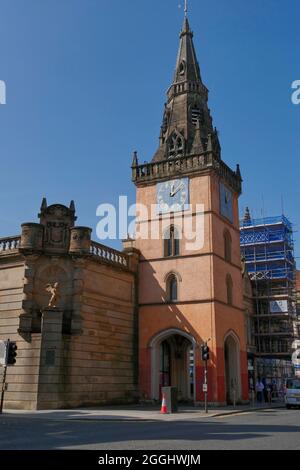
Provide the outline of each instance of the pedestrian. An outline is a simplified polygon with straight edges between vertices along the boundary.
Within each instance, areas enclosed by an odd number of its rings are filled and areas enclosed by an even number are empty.
[[[264,386],[263,393],[264,402],[267,403],[268,403],[268,387],[267,382],[265,378],[262,378],[262,382]]]
[[[263,383],[260,378],[258,378],[256,384],[256,394],[257,400],[260,404],[262,402],[264,386]]]

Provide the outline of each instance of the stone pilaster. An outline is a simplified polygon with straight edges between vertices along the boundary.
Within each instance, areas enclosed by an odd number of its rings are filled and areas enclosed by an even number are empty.
[[[23,294],[22,307],[22,312],[19,318],[20,319],[18,332],[22,335],[31,333],[32,321],[33,298],[33,287],[35,274],[35,270],[36,262],[40,255],[25,255],[24,280]]]
[[[63,338],[62,334],[63,316],[63,311],[57,308],[49,308],[42,309],[41,342],[39,379],[37,409],[56,408],[63,405],[63,366]]]
[[[134,360],[133,371],[134,372],[133,379],[135,384],[138,388],[138,370],[139,366],[138,364],[139,350],[138,346],[139,342],[139,309],[138,300],[139,282],[138,271],[140,255],[140,251],[134,247],[134,240],[130,238],[126,239],[128,240],[123,240],[123,252],[127,254],[129,261],[129,269],[134,275],[133,286],[132,290],[133,312],[133,362]]]
[[[129,270],[137,274],[140,255],[140,251],[134,247],[134,245],[135,241],[133,239],[129,238],[125,240],[123,240],[123,251],[129,258],[129,267],[128,265]]]

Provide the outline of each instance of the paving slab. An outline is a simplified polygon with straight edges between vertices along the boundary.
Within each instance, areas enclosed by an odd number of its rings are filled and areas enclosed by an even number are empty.
[[[243,413],[249,413],[262,410],[281,408],[285,406],[282,403],[269,405],[267,404],[257,404],[244,406],[217,408],[210,408],[206,414],[203,407],[180,407],[177,413],[161,414],[158,406],[145,406],[141,405],[88,408],[84,408],[68,410],[40,410],[36,411],[18,410],[4,410],[3,416],[16,416],[54,420],[83,421],[115,421],[119,422],[126,421],[163,421],[167,422],[178,421],[188,421],[206,418],[213,418],[233,415]]]

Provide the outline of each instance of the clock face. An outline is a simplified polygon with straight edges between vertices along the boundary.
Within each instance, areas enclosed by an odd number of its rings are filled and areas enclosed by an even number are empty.
[[[233,197],[232,193],[224,184],[220,183],[220,209],[221,215],[222,215],[228,219],[232,224],[233,222]]]
[[[158,212],[161,213],[176,212],[184,210],[185,205],[189,204],[189,183],[188,178],[184,178],[180,179],[177,179],[157,184],[157,196]]]

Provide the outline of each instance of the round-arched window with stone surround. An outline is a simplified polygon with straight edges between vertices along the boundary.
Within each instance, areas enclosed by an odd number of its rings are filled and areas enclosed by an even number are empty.
[[[176,276],[173,274],[171,274],[168,279],[167,283],[167,287],[168,299],[170,302],[175,302],[177,299],[178,301],[178,282]]]
[[[165,277],[166,289],[166,301],[170,303],[175,302],[179,300],[179,284],[182,280],[180,274],[174,271],[170,271]]]
[[[163,247],[164,257],[166,257],[179,256],[180,252],[180,233],[178,229],[173,225],[172,224],[164,233],[163,241],[164,245]]]

